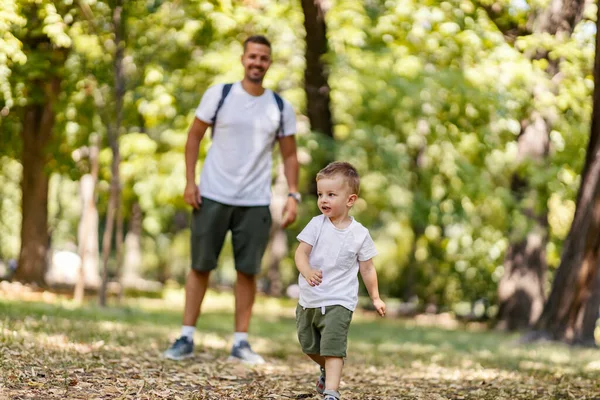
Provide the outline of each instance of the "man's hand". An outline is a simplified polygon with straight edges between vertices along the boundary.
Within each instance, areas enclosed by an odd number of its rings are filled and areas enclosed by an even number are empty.
[[[373,299],[373,305],[381,317],[385,316],[386,309],[386,305],[385,304],[380,298],[375,298],[377,299]]]
[[[322,281],[322,271],[320,270],[311,269],[309,273],[305,276],[304,277],[311,287],[312,286],[318,286]]]
[[[285,228],[294,222],[297,216],[297,204],[296,200],[292,197],[288,196],[286,204],[283,209],[282,224],[281,223],[282,228]]]
[[[192,182],[187,182],[184,193],[184,198],[185,202],[193,207],[197,210],[202,202],[199,190],[197,185]]]

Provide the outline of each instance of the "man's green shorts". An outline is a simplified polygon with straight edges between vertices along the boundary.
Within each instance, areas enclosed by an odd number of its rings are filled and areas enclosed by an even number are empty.
[[[328,306],[321,308],[304,308],[298,304],[296,311],[296,321],[298,338],[303,352],[307,354],[317,354],[322,356],[337,357],[346,357],[348,331],[352,318],[353,312],[342,306],[338,305]]]
[[[211,271],[217,267],[217,262],[228,230],[232,231],[232,240],[236,270],[253,276],[260,272],[262,258],[268,242],[271,223],[271,214],[268,206],[233,206],[220,203],[206,198],[202,198],[202,203],[199,209],[194,209],[191,224],[191,267],[195,270],[203,272]]]

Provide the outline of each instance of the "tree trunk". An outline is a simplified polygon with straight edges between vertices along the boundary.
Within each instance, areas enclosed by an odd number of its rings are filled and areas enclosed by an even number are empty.
[[[132,207],[131,216],[129,226],[129,230],[125,238],[125,250],[123,266],[123,275],[122,282],[125,287],[130,285],[135,286],[136,282],[141,279],[141,275],[140,271],[142,263],[142,250],[141,246],[142,226],[143,220],[142,211],[139,203],[135,202]]]
[[[268,256],[267,282],[266,293],[271,296],[280,297],[283,292],[283,284],[280,269],[280,265],[281,261],[288,252],[288,242],[286,232],[281,226],[283,209],[287,200],[287,195],[288,191],[282,164],[278,165],[278,174],[273,189],[273,199],[270,207],[272,218],[272,224],[270,232]]]
[[[498,328],[505,330],[519,330],[528,328],[536,322],[542,312],[544,301],[543,285],[544,285],[546,268],[545,261],[545,244],[547,240],[547,228],[535,229],[528,233],[526,239],[518,243],[511,243],[504,261],[505,272],[499,284],[498,292],[500,308]]]
[[[123,68],[124,48],[124,18],[122,18],[123,8],[123,0],[118,0],[113,11],[113,16],[112,21],[115,34],[115,40],[116,49],[114,57],[115,99],[115,121],[109,124],[108,135],[109,143],[112,151],[110,197],[107,211],[105,231],[103,237],[102,259],[103,263],[101,288],[99,294],[99,302],[101,306],[106,306],[106,293],[108,282],[108,260],[110,256],[113,232],[117,210],[120,205],[120,189],[119,169],[120,159],[119,142],[118,142],[122,119],[123,100],[125,89],[125,81]]]
[[[98,148],[97,137],[94,136],[90,141],[89,159],[90,163],[90,173],[83,176],[80,181],[82,208],[82,214],[78,233],[79,251],[81,262],[78,279],[74,291],[74,299],[76,303],[81,304],[84,298],[85,286],[98,288],[100,279],[99,274],[98,223],[99,219],[96,204],[96,194],[95,189],[98,177]]]
[[[497,328],[505,330],[519,330],[531,327],[537,320],[541,314],[545,300],[544,287],[547,272],[546,249],[548,238],[547,207],[537,211],[531,205],[521,210],[529,221],[529,233],[511,232],[516,238],[511,241],[504,260],[504,274],[498,285],[499,311]],[[531,161],[540,162],[546,158],[549,151],[549,126],[539,113],[533,112],[531,116],[531,122],[525,122],[518,140],[518,153],[517,162]],[[528,180],[515,174],[512,179],[511,189],[515,198],[519,200],[528,195],[530,200],[539,194],[531,192]]]
[[[42,104],[30,104],[25,107],[22,132],[23,148],[21,161],[23,166],[22,186],[22,214],[21,247],[18,264],[14,279],[26,283],[44,284],[44,276],[47,263],[47,253],[49,245],[48,222],[48,193],[49,179],[48,172],[45,168],[47,157],[45,146],[50,142],[54,125],[55,118],[54,105],[60,89],[60,78],[53,77],[42,83],[38,81],[33,84],[44,88],[44,99]]]
[[[578,345],[595,346],[594,332],[600,305],[600,278],[598,271],[600,264],[600,83],[600,35],[596,35],[596,50],[594,68],[595,87],[593,97],[593,109],[590,140],[588,146],[581,184],[578,194],[575,217],[565,244],[560,266],[556,274],[551,293],[536,327],[534,338],[543,337]],[[600,29],[600,18],[596,24]]]
[[[328,82],[328,72],[322,57],[327,53],[328,47],[326,33],[326,26],[325,17],[326,9],[323,0],[302,0],[302,6],[304,13],[304,24],[306,32],[306,50],[305,89],[307,100],[307,114],[311,125],[311,129],[333,138],[333,126],[330,108],[330,88]]]
[[[119,201],[117,206],[116,219],[116,239],[115,237],[116,245],[116,274],[117,280],[119,284],[118,298],[118,302],[121,303],[124,295],[124,288],[122,280],[123,259],[124,251],[123,253],[124,219],[122,209]],[[120,198],[120,187],[119,189],[119,200]]]
[[[498,327],[506,329],[521,329],[531,327],[539,317],[544,300],[544,285],[547,268],[545,253],[548,236],[547,210],[545,204],[540,211],[529,206],[523,207],[522,212],[529,221],[530,233],[511,232],[512,239],[504,263],[504,275],[499,284],[498,293],[500,306]],[[552,0],[548,7],[541,13],[531,15],[526,31],[520,34],[551,34],[562,40],[568,39],[582,15],[584,0]],[[549,147],[549,135],[554,115],[543,115],[538,110],[533,110],[529,117],[522,122],[522,130],[518,140],[519,162],[536,161],[543,165],[543,160],[547,158]],[[528,178],[514,175],[513,180],[513,193],[518,200],[526,196],[535,199],[539,195],[530,188]],[[559,61],[550,59],[547,51],[536,51],[526,55],[533,59],[545,58],[548,62],[547,73],[551,81],[559,72]],[[497,22],[498,29],[505,27],[494,7],[485,7],[491,19]],[[538,86],[534,91],[534,97],[545,97],[547,89]],[[510,32],[503,32],[508,39]]]

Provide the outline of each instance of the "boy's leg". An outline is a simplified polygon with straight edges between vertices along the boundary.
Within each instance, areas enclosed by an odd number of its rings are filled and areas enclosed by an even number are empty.
[[[325,357],[321,356],[318,354],[307,354],[308,356],[320,366],[324,368],[325,368]]]
[[[319,325],[321,328],[321,339],[320,354],[324,356],[325,360],[326,380],[324,393],[326,399],[334,398],[339,399],[339,393],[338,393],[344,361],[344,357],[346,357],[348,329],[351,321],[353,312],[342,306],[337,305],[333,306],[328,306],[321,310],[321,316]]]
[[[307,354],[308,356],[320,366],[320,375],[316,383],[316,390],[319,394],[323,394],[323,393],[325,389],[326,373],[325,368],[325,358],[321,356],[318,354]]]
[[[326,376],[325,389],[328,390],[338,391],[340,383],[342,370],[343,366],[343,358],[339,357],[325,357],[325,364]]]

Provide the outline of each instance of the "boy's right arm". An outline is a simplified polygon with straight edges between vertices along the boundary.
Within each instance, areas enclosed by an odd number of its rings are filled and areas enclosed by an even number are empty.
[[[300,273],[311,286],[318,286],[322,281],[322,271],[318,270],[312,269],[309,262],[309,257],[312,250],[312,246],[300,240],[300,243],[295,253],[295,260],[297,268]]]
[[[201,203],[200,193],[195,181],[195,169],[198,157],[200,143],[205,134],[207,129],[210,125],[202,120],[195,118],[193,123],[189,130],[185,147],[186,182],[186,185],[184,193],[184,199],[186,203],[197,209]]]

